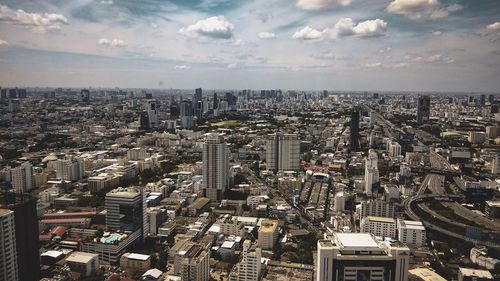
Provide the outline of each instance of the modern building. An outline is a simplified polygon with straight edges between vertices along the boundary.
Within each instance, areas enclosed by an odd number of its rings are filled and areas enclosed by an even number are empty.
[[[350,123],[350,150],[352,151],[356,151],[360,148],[359,135],[359,130],[360,114],[358,110],[354,110],[351,114]]]
[[[426,230],[422,223],[418,221],[413,221],[398,219],[397,224],[398,236],[398,240],[408,245],[411,245],[417,247],[422,247],[426,245]]]
[[[142,188],[135,188],[131,187],[129,188],[117,188],[107,193],[105,198],[106,216],[106,226],[108,230],[126,232],[134,232],[140,229],[142,234],[143,239],[147,236],[149,229],[146,208],[147,208],[146,197]]]
[[[135,147],[137,148],[133,148],[127,151],[127,158],[132,161],[142,160],[149,157],[149,155],[146,150],[146,149],[139,147]]]
[[[395,239],[396,237],[396,223],[395,219],[391,218],[383,217],[367,216],[360,221],[360,226],[361,232],[368,233],[372,234],[378,237],[387,237]]]
[[[416,118],[418,124],[421,124],[425,122],[428,122],[430,118],[430,97],[428,96],[420,96],[418,97],[417,108],[417,114]]]
[[[148,118],[147,119],[149,123],[149,128],[155,128],[159,126],[159,107],[157,101],[153,99],[148,99],[145,101],[144,108]]]
[[[29,192],[32,188],[33,187],[32,180],[32,166],[29,162],[25,162],[20,165],[21,166],[16,167],[11,170],[11,176],[12,186],[16,193],[24,193]]]
[[[296,134],[271,134],[267,136],[266,151],[266,155],[267,169],[277,172],[278,171],[295,171],[299,170],[300,166],[300,141]]]
[[[229,179],[228,175],[229,171],[229,154],[227,145],[222,136],[217,134],[207,134],[206,140],[203,146],[203,191],[204,197],[206,197],[213,201],[218,201],[222,200],[225,191],[228,185]]]
[[[148,255],[133,253],[125,253],[121,256],[120,261],[120,268],[125,269],[132,269],[144,272],[150,269],[151,267],[151,257]]]
[[[240,262],[234,267],[229,277],[229,281],[256,281],[260,280],[261,268],[261,249],[254,246],[249,240],[245,240],[243,244],[242,258]]]
[[[345,203],[346,199],[343,191],[340,191],[336,193],[334,199],[334,205],[333,207],[335,212],[343,212],[345,209]]]
[[[386,217],[393,218],[394,216],[394,204],[379,200],[372,200],[370,201],[365,201],[361,203],[360,214],[360,220],[368,216]]]
[[[71,270],[79,273],[86,277],[91,276],[96,273],[97,269],[99,269],[99,255],[97,254],[82,252],[75,251],[70,254],[66,259],[66,263]]]
[[[56,178],[67,181],[76,181],[80,180],[84,177],[85,173],[84,161],[80,158],[70,156],[65,159],[56,160],[54,164],[56,172]]]
[[[0,276],[0,280],[10,280],[15,281],[19,280],[17,259],[16,240],[15,232],[14,213],[13,211],[6,209],[0,209]]]
[[[379,183],[378,159],[378,157],[377,153],[374,149],[370,149],[365,163],[365,194],[369,196],[373,195],[373,191],[375,188],[376,190]]]
[[[278,222],[279,221],[273,220],[263,220],[259,228],[258,233],[258,243],[260,248],[265,249],[273,249],[276,242],[277,242],[279,233]]]
[[[379,281],[407,281],[410,256],[410,251],[408,247],[399,241],[388,240],[382,241],[377,240],[373,235],[366,233],[335,233],[326,239],[318,241],[316,271],[317,281],[358,281],[362,280]]]
[[[193,110],[192,103],[186,100],[185,100],[180,103],[180,112],[181,124],[182,128],[186,129],[190,129],[194,127],[193,112]]]
[[[389,145],[389,156],[393,157],[397,157],[401,156],[402,149],[400,144],[396,142],[391,142]]]

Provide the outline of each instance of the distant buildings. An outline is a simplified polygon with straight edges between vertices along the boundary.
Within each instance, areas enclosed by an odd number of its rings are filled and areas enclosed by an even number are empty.
[[[6,209],[0,209],[0,276],[0,280],[8,280],[15,281],[19,280],[17,259],[16,240],[15,234],[14,213],[13,211]]]
[[[76,181],[81,180],[84,176],[84,161],[79,158],[70,156],[63,160],[61,159],[55,161],[56,177],[62,180],[69,181]]]
[[[12,186],[16,193],[25,193],[29,191],[33,188],[32,179],[32,166],[29,162],[25,162],[19,166],[12,169],[11,172],[12,182]]]
[[[365,280],[380,281],[388,280],[399,281],[408,281],[408,275],[410,256],[410,251],[408,247],[399,241],[378,241],[371,234],[365,233],[335,233],[327,239],[318,241],[316,272],[317,281],[322,281],[327,280],[338,281],[342,280],[347,281]]]
[[[418,125],[428,121],[429,121],[430,115],[430,97],[428,96],[420,96],[418,97],[417,106],[417,115],[416,117]]]
[[[206,197],[213,201],[218,201],[222,200],[225,191],[228,184],[229,161],[228,148],[223,137],[217,134],[208,134],[205,142],[203,146],[203,191],[204,197]]]
[[[300,141],[296,134],[272,134],[267,136],[266,155],[267,169],[274,171],[295,171],[299,170],[300,166]]]

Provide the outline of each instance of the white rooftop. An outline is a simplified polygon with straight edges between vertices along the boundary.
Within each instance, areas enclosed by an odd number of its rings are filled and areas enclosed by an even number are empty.
[[[127,257],[128,259],[139,260],[145,261],[149,259],[151,257],[148,255],[146,255],[134,253],[130,253]]]
[[[365,233],[335,233],[336,241],[341,247],[346,248],[363,248],[367,250],[370,248],[380,248],[379,244],[371,234]]]

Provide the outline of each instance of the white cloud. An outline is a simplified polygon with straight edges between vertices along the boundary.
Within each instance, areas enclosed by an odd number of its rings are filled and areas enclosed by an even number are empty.
[[[100,3],[104,5],[110,5],[114,4],[113,0],[102,0]]]
[[[0,46],[4,45],[8,45],[9,43],[7,41],[0,39]]]
[[[222,16],[216,16],[201,20],[200,20],[194,24],[180,29],[179,33],[192,38],[201,37],[206,37],[218,39],[230,39],[233,35],[234,25],[228,21]]]
[[[500,31],[500,22],[497,22],[490,24],[486,27],[487,31]]]
[[[116,48],[126,47],[127,46],[125,42],[123,40],[119,39],[113,39],[111,40],[106,38],[102,38],[98,40],[98,45],[109,47]]]
[[[395,0],[389,4],[387,8],[388,12],[405,16],[410,19],[414,20],[427,19],[436,19],[446,17],[451,13],[464,9],[461,5],[455,4],[445,7],[440,4],[439,0]]]
[[[419,55],[407,55],[404,57],[404,61],[400,63],[403,63],[407,65],[411,63],[446,63],[444,64],[452,63],[456,60],[448,56],[441,53],[436,53],[434,54],[425,56]]]
[[[319,31],[308,26],[307,26],[302,29],[298,31],[297,31],[292,35],[292,39],[307,40],[318,40],[322,39],[324,35],[324,31]]]
[[[175,65],[174,68],[176,70],[185,70],[190,69],[190,67],[186,65]]]
[[[21,9],[15,10],[15,11],[4,5],[0,5],[0,22],[6,22],[12,24],[28,27],[32,28],[33,31],[44,32],[56,30],[60,30],[63,25],[68,23],[68,19],[64,15],[60,14],[50,13],[29,13]]]
[[[364,65],[365,67],[370,68],[378,68],[382,67],[382,63],[381,62],[377,62],[375,63],[368,63]]]
[[[261,39],[265,40],[266,39],[275,39],[276,37],[277,36],[273,33],[269,32],[261,32],[256,35]]]
[[[232,64],[228,64],[227,67],[228,69],[232,69],[239,68],[240,66],[240,64],[238,63],[230,63]]]
[[[349,5],[351,2],[351,0],[298,0],[296,4],[297,7],[306,10],[320,10],[334,5],[345,6]]]
[[[436,31],[432,32],[432,35],[437,36],[443,35],[442,34],[442,32],[440,31]]]
[[[327,28],[322,31],[317,30],[308,26],[307,26],[293,34],[292,39],[309,40],[320,40],[326,38],[334,39],[348,36],[369,37],[384,36],[387,30],[387,23],[381,19],[369,20],[358,23],[356,26],[351,18],[342,18],[332,27]]]

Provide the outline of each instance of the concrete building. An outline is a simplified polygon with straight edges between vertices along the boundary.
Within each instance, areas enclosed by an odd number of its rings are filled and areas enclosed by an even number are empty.
[[[392,203],[388,203],[380,200],[373,200],[371,201],[365,201],[361,203],[360,214],[360,220],[368,216],[386,217],[393,218],[394,216],[394,206]]]
[[[378,160],[378,156],[376,151],[372,149],[370,149],[365,163],[365,191],[366,195],[371,196],[373,193],[374,188],[376,188],[376,186],[379,182]]]
[[[203,146],[203,189],[204,197],[206,197],[213,201],[218,201],[222,200],[225,191],[228,185],[229,177],[228,178],[229,168],[229,159],[228,161],[229,154],[227,145],[223,137],[217,134],[208,134],[205,142]]]
[[[343,191],[340,191],[336,193],[334,199],[334,205],[333,207],[335,212],[343,212],[345,209],[345,201],[346,199]]]
[[[183,281],[208,281],[210,277],[209,258],[209,253],[198,245],[194,245],[188,249],[190,250],[179,252],[180,258],[180,270],[179,274]]]
[[[80,180],[85,176],[84,163],[82,159],[75,157],[70,156],[65,159],[56,160],[54,164],[56,172],[56,177],[62,180],[69,181],[76,181]]]
[[[340,280],[347,281],[367,280],[374,281],[407,281],[410,256],[410,250],[402,243],[398,241],[378,241],[373,235],[366,233],[335,233],[326,239],[318,241],[316,272],[316,281],[336,281]]]
[[[389,156],[393,157],[397,157],[401,156],[402,149],[400,144],[396,142],[391,142],[389,145]]]
[[[15,281],[19,280],[17,259],[16,240],[15,232],[14,213],[13,211],[6,209],[0,209],[0,276],[0,280],[9,280]]]
[[[383,217],[367,216],[360,221],[360,226],[361,232],[369,233],[379,237],[385,237],[396,238],[396,223],[395,219],[391,218]]]
[[[32,166],[29,162],[25,162],[19,166],[12,169],[11,172],[11,180],[12,186],[14,189],[16,193],[24,193],[28,192],[33,188],[32,179]]]
[[[428,96],[420,96],[419,98],[418,96],[417,109],[417,113],[416,120],[418,124],[422,124],[430,120],[430,97]]]
[[[83,276],[88,277],[93,275],[99,267],[99,255],[91,253],[79,252],[75,251],[70,254],[66,259],[66,263],[72,271],[78,272],[82,274]]]
[[[498,155],[495,155],[492,161],[491,173],[494,175],[497,175],[499,172],[499,159]]]
[[[417,247],[422,247],[426,245],[426,230],[422,223],[418,221],[413,221],[398,219],[397,224],[398,236],[398,240],[408,245],[411,245]]]
[[[249,240],[245,240],[243,244],[242,258],[240,262],[234,267],[229,277],[229,281],[256,281],[260,280],[261,268],[261,249],[254,246]]]
[[[494,280],[493,276],[489,271],[485,270],[466,268],[459,268],[458,275],[458,281],[487,281]]]
[[[143,160],[149,157],[149,155],[146,150],[146,149],[138,147],[134,148],[133,148],[127,151],[127,158],[132,161]]]
[[[273,249],[276,242],[277,242],[279,233],[278,222],[279,221],[273,220],[263,220],[260,227],[258,231],[258,239],[259,247],[263,249]]]
[[[358,110],[356,109],[355,108],[351,114],[350,121],[350,150],[352,151],[356,151],[358,150],[360,146],[359,137],[359,132],[360,114]]]
[[[106,194],[105,203],[106,211],[106,226],[108,230],[117,231],[125,231],[134,232],[139,229],[141,230],[143,240],[147,236],[149,229],[146,209],[147,207],[146,198],[145,194],[141,188],[130,188],[118,188],[111,191]]]
[[[486,141],[486,137],[485,133],[481,132],[477,132],[471,131],[470,133],[469,131],[468,141],[473,144],[480,144],[485,142]]]
[[[412,278],[414,278],[418,281],[448,281],[434,271],[428,268],[422,267],[420,268],[415,268],[411,270],[409,270],[410,276]]]
[[[295,171],[299,170],[300,166],[300,141],[296,134],[271,134],[267,136],[266,151],[266,157],[267,169],[277,172],[278,171]]]
[[[121,256],[120,261],[120,268],[125,269],[134,269],[139,271],[144,272],[150,269],[151,267],[151,257],[148,255],[139,254],[135,253],[125,253]]]

